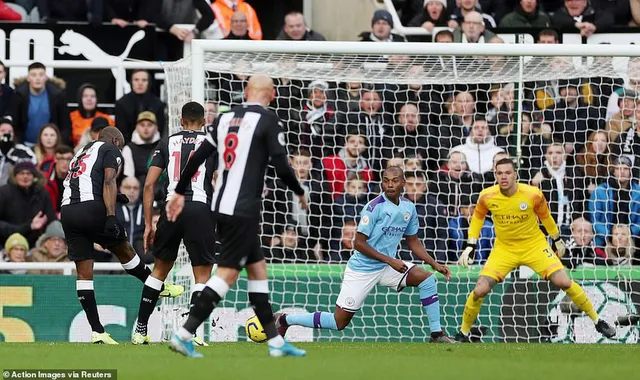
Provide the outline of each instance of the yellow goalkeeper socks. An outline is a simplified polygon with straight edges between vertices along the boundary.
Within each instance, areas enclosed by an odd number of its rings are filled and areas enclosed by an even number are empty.
[[[484,298],[476,298],[472,290],[465,304],[465,308],[463,313],[462,324],[460,331],[467,336],[469,334],[472,326],[479,313]]]
[[[584,312],[595,322],[597,322],[599,317],[592,304],[584,291],[576,282],[572,281],[571,286],[565,291],[574,303]]]

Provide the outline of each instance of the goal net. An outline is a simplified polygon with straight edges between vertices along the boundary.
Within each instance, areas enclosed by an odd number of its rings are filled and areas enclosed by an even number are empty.
[[[283,121],[286,144],[296,175],[308,191],[310,208],[302,210],[291,192],[269,171],[264,193],[261,239],[268,262],[274,312],[333,311],[346,262],[351,254],[361,209],[381,191],[381,171],[390,164],[404,167],[407,181],[404,196],[416,204],[420,225],[419,238],[438,261],[450,265],[454,277],[449,282],[438,276],[443,329],[452,336],[459,328],[466,298],[472,289],[495,241],[492,218],[488,217],[480,235],[475,265],[466,270],[455,264],[467,238],[470,215],[480,190],[494,184],[493,161],[506,156],[516,161],[520,181],[541,187],[569,248],[563,260],[572,278],[582,285],[602,317],[612,323],[621,322],[615,342],[635,343],[638,339],[637,316],[640,305],[640,270],[636,248],[640,234],[640,191],[635,153],[640,153],[640,128],[636,134],[636,115],[640,116],[640,58],[615,56],[583,57],[579,55],[607,53],[582,50],[580,46],[562,47],[568,56],[561,56],[557,47],[497,45],[445,47],[439,44],[365,44],[337,43],[298,44],[207,41],[202,53],[166,66],[171,132],[177,131],[181,106],[192,99],[209,103],[220,113],[242,102],[248,76],[264,72],[274,79],[275,97],[270,107]],[[588,318],[572,305],[564,293],[546,282],[530,268],[520,266],[487,296],[471,334],[485,342],[603,342]],[[377,286],[346,330],[338,331],[291,328],[286,337],[293,341],[426,341],[429,336],[428,322],[415,289],[396,290]],[[242,277],[203,328],[208,341],[245,341],[244,322],[252,313],[246,294],[246,277]],[[188,295],[162,305],[165,331],[176,327],[180,313],[188,310]],[[181,253],[173,278],[187,286],[192,283],[185,251]],[[398,254],[405,260],[420,263],[404,244]],[[621,55],[614,45],[597,48]]]

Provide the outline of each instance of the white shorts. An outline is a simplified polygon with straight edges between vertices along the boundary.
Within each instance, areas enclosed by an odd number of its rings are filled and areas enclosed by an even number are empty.
[[[357,312],[362,306],[365,300],[369,294],[377,284],[392,288],[399,292],[406,286],[406,279],[409,272],[416,264],[405,262],[408,268],[407,272],[401,273],[388,266],[377,272],[358,272],[354,271],[347,266],[344,275],[340,293],[337,300],[336,305],[348,312]]]

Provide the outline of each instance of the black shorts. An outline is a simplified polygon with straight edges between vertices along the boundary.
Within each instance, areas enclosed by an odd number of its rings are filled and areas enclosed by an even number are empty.
[[[213,220],[213,215],[208,204],[197,202],[186,202],[183,211],[175,222],[169,222],[166,218],[164,207],[158,223],[152,251],[154,256],[159,259],[166,261],[176,261],[180,243],[183,240],[188,253],[192,266],[213,265],[215,262],[215,232]]]
[[[235,268],[239,270],[250,264],[260,261],[264,259],[259,237],[259,220],[256,219],[225,215],[217,213],[215,219],[220,246],[220,253],[218,263],[219,267]]]
[[[96,243],[107,249],[127,241],[126,230],[124,239],[114,239],[105,235],[104,230],[106,219],[106,209],[103,201],[87,201],[79,203],[62,206],[61,211],[61,222],[65,233],[65,237],[68,247],[68,256],[71,261],[81,261],[93,259],[93,244]]]

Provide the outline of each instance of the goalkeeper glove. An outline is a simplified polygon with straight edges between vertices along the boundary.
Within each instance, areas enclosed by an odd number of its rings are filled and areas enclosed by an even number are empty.
[[[469,238],[465,248],[459,257],[458,264],[467,269],[474,261],[477,239],[473,238]]]
[[[552,236],[551,237],[553,241],[553,248],[559,258],[562,258],[565,252],[566,248],[566,244],[559,234],[556,234]]]

